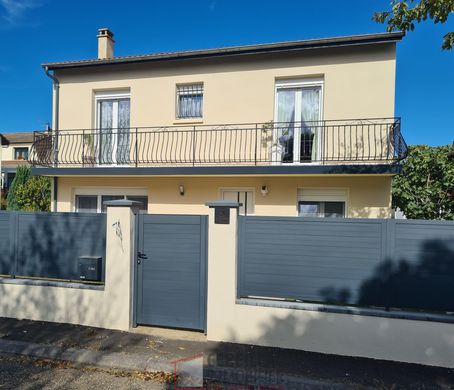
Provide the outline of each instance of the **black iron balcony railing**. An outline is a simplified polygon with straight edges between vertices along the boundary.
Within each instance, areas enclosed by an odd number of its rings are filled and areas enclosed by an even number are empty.
[[[264,165],[326,163],[391,163],[406,157],[407,147],[401,134],[400,119],[396,118],[379,119],[345,120],[332,120],[308,122],[295,122],[183,126],[135,128],[64,130],[49,132],[35,132],[34,142],[31,150],[30,161],[33,165],[50,167],[63,166],[97,167],[102,166],[129,166],[144,167],[170,165],[195,166],[224,165]]]

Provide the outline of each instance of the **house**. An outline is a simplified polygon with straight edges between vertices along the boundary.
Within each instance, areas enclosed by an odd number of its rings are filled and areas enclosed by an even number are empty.
[[[36,132],[30,159],[34,166],[34,173],[53,177],[53,211],[102,212],[105,200],[127,198],[141,202],[142,210],[155,214],[207,214],[206,202],[215,199],[238,200],[243,204],[240,213],[254,215],[386,218],[391,216],[391,180],[400,170],[399,161],[406,156],[406,146],[400,131],[400,119],[394,116],[396,44],[404,35],[399,32],[362,35],[199,50],[115,57],[113,33],[104,27],[98,33],[98,59],[47,63],[42,66],[53,83],[53,132]]]
[[[2,145],[7,145],[3,149],[1,156],[2,163],[1,164],[1,174],[2,190],[7,191],[11,184],[16,174],[17,167],[21,165],[28,165],[29,152],[33,142],[34,132],[18,132],[16,133],[3,133],[2,137],[6,141],[2,141]]]

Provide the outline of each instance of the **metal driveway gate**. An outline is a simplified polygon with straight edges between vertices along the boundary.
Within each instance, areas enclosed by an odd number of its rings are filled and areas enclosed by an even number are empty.
[[[207,217],[196,215],[150,215],[140,214],[138,222],[139,226],[139,231],[137,265],[137,292],[136,323],[140,324],[204,330],[206,321]]]

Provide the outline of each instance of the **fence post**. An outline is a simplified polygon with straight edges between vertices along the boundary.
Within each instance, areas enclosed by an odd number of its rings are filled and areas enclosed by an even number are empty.
[[[218,339],[225,327],[224,318],[229,315],[228,308],[233,307],[237,296],[237,268],[236,264],[237,252],[237,230],[238,212],[241,204],[237,202],[223,201],[214,201],[206,204],[209,208],[208,231],[208,272],[207,295],[207,333],[208,339]]]
[[[136,244],[136,217],[138,213],[139,202],[126,200],[116,200],[103,203],[107,206],[106,256],[105,273],[105,298],[108,303],[108,312],[104,313],[103,326],[110,329],[129,330],[133,324],[134,297],[135,255],[137,251]]]

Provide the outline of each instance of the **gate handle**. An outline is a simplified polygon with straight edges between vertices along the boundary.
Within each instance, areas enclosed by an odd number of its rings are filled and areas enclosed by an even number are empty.
[[[144,259],[142,260],[148,259],[147,255],[146,254],[139,251],[137,257],[140,259]]]

